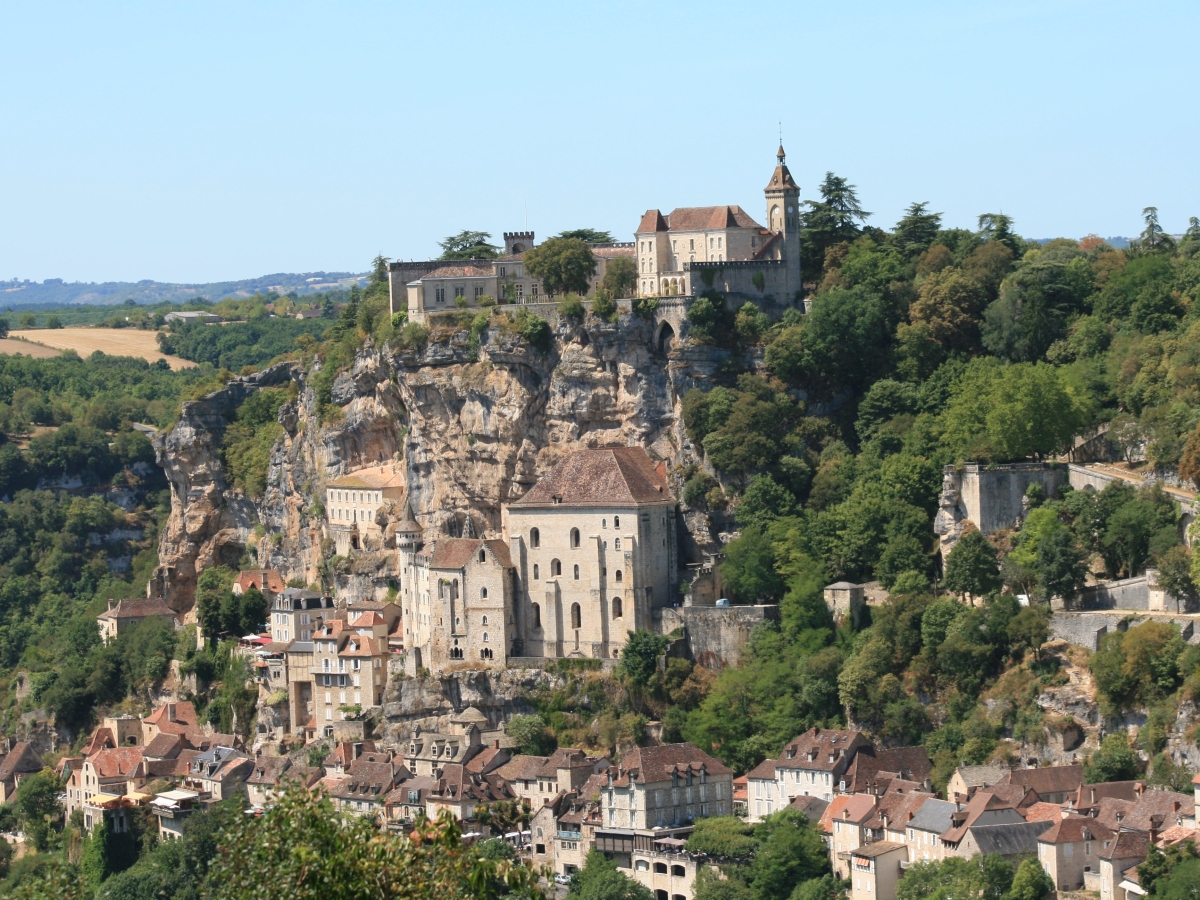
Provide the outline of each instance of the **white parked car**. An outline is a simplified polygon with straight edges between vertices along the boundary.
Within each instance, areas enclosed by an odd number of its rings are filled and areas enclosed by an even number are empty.
[[[554,883],[561,885],[568,885],[571,880],[571,876],[560,873],[554,876]]]

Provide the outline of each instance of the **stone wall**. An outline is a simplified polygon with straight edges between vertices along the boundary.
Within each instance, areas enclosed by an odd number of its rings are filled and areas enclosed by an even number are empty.
[[[1086,588],[1081,592],[1080,601],[1082,608],[1086,610],[1105,610],[1109,609],[1132,610],[1150,610],[1150,587],[1146,574],[1117,581],[1103,582],[1093,587]]]
[[[752,630],[764,621],[779,621],[779,608],[775,605],[758,605],[752,606],[702,607],[697,606],[670,608],[662,610],[661,632],[667,634],[682,626],[689,653],[694,661],[707,668],[719,670],[727,666],[738,666]]]
[[[1067,466],[1053,463],[1016,463],[989,467],[974,462],[959,467],[947,466],[944,471],[943,487],[934,528],[940,538],[943,555],[947,554],[961,535],[968,521],[984,534],[1015,527],[1027,511],[1023,497],[1031,484],[1039,483],[1049,498],[1068,479]]]

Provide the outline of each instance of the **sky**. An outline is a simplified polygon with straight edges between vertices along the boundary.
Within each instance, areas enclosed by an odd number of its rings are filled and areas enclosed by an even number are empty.
[[[927,201],[949,227],[973,227],[980,212],[1006,212],[1025,237],[1137,235],[1143,207],[1157,205],[1163,227],[1178,234],[1200,210],[1200,96],[1193,87],[1200,4],[1192,2],[950,2],[594,3],[344,2],[64,3],[7,1],[0,10],[0,278],[208,282],[283,272],[364,271],[375,255],[418,260],[439,253],[438,241],[461,230],[535,230],[539,240],[565,229],[593,226],[628,241],[644,210],[737,203],[760,220],[781,126],[789,167],[809,200],[827,170],[849,179],[876,226],[891,227],[912,201]]]

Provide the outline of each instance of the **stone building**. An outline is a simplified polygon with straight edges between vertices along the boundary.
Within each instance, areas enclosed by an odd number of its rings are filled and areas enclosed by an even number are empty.
[[[503,508],[504,528],[522,589],[515,609],[514,626],[520,642],[512,647],[513,656],[617,658],[631,630],[652,628],[655,609],[671,605],[676,595],[679,564],[675,517],[676,503],[667,486],[664,464],[655,465],[640,446],[578,450],[568,455],[520,499]]]
[[[758,298],[770,294],[777,302],[790,303],[801,295],[800,252],[799,189],[788,169],[782,144],[777,152],[777,165],[765,190],[767,227],[763,227],[738,206],[678,208],[665,216],[656,208],[645,212],[635,234],[638,269],[638,288],[640,296],[695,295],[710,289],[729,294],[742,294]]]
[[[529,273],[524,262],[525,253],[535,246],[534,232],[504,233],[505,253],[497,259],[481,260],[430,261],[426,263],[390,263],[389,282],[392,313],[405,310],[412,321],[425,321],[429,314],[454,310],[460,307],[477,308],[485,297],[502,303],[523,304],[543,302],[554,299],[543,287],[540,280]],[[603,281],[608,262],[614,258],[635,256],[632,242],[614,242],[589,245],[597,264],[584,296],[592,296]]]
[[[322,620],[333,616],[334,602],[332,598],[307,589],[287,588],[278,594],[271,604],[270,618],[271,634],[275,642],[286,643],[292,641],[310,641],[315,629]]]
[[[326,486],[326,520],[328,529],[335,543],[336,553],[341,556],[349,556],[352,552],[367,549],[383,549],[383,531],[376,521],[376,513],[383,504],[389,501],[402,501],[406,495],[406,485],[403,469],[392,463],[357,470],[328,482]]]
[[[114,639],[134,625],[148,619],[160,619],[177,627],[178,623],[175,612],[159,599],[124,599],[117,602],[109,598],[107,609],[96,618],[102,641],[107,643]]]
[[[789,742],[771,766],[762,765],[748,774],[748,785],[752,799],[751,815],[756,822],[759,817],[757,799],[768,800],[762,815],[771,809],[770,801],[774,802],[774,809],[780,809],[798,795],[816,796],[829,802],[837,792],[843,792],[847,789],[845,774],[859,752],[874,753],[871,743],[861,732],[818,728],[813,728]]]
[[[1075,890],[1084,887],[1086,877],[1091,875],[1098,888],[1101,856],[1114,838],[1113,832],[1095,819],[1079,816],[1068,816],[1041,834],[1038,839],[1038,859],[1054,883],[1055,888],[1060,891]]]

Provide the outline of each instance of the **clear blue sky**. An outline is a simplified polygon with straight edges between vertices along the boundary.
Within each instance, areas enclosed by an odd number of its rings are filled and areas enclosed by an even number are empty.
[[[890,228],[910,201],[927,199],[948,225],[973,226],[978,213],[1002,211],[1029,237],[1137,234],[1142,207],[1157,204],[1164,227],[1178,233],[1200,209],[1200,97],[1194,88],[1200,4],[1104,2],[908,3],[520,3],[215,2],[65,3],[12,1],[0,10],[0,279],[215,281],[285,271],[364,270],[374,254],[420,259],[438,251],[435,241],[464,227],[502,233],[528,224],[542,237],[572,226],[609,229],[627,241],[645,208],[732,203],[759,217],[781,121],[791,170],[809,199],[826,169],[850,179],[876,224]]]

